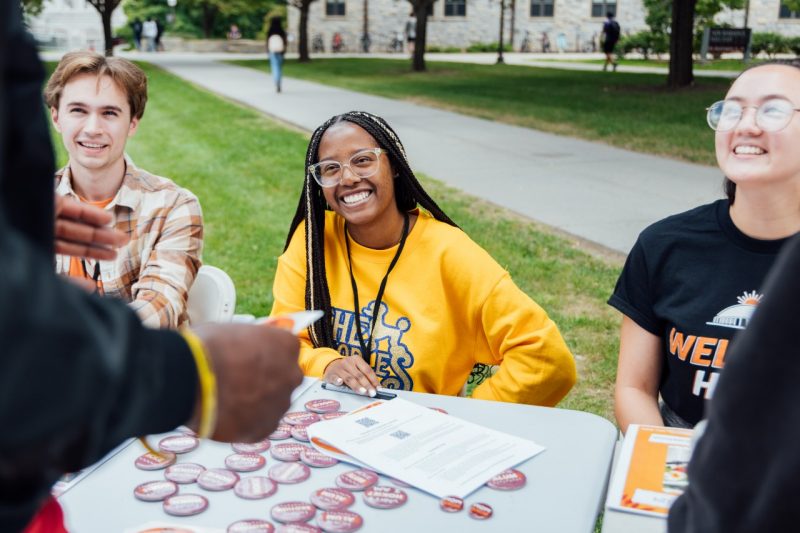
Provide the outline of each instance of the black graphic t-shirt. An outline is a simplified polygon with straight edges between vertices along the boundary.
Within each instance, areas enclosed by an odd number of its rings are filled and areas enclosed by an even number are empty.
[[[761,297],[761,285],[778,252],[787,239],[765,241],[749,237],[737,229],[730,217],[728,200],[720,200],[657,222],[645,229],[630,252],[613,294],[608,303],[636,322],[642,328],[661,338],[664,359],[659,389],[663,402],[686,421],[694,425],[702,418],[705,400],[709,400],[712,396],[731,341],[737,333],[745,328]]]

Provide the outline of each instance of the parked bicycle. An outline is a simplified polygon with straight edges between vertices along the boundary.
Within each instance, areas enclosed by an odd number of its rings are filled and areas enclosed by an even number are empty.
[[[402,53],[404,49],[404,35],[399,32],[393,34],[389,42],[387,49],[388,52]]]
[[[318,33],[312,38],[311,46],[312,52],[325,53],[325,48],[322,34]]]
[[[531,52],[531,46],[529,32],[528,30],[525,30],[524,36],[520,44],[519,51],[524,53]]]

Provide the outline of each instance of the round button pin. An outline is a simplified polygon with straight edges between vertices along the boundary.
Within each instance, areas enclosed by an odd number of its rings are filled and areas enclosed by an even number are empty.
[[[446,512],[453,513],[461,511],[464,507],[464,500],[456,496],[448,496],[440,499],[440,509]]]
[[[195,463],[177,463],[165,469],[164,477],[168,480],[180,484],[188,484],[196,482],[197,478],[205,469],[203,466]]]
[[[134,488],[134,496],[140,500],[150,502],[161,501],[171,496],[175,495],[178,491],[178,485],[170,481],[162,481],[152,481],[143,483]]]
[[[492,507],[487,504],[483,503],[474,503],[470,508],[469,512],[469,516],[477,520],[485,520],[489,518],[493,515],[493,511]]]
[[[298,443],[290,442],[288,443],[283,443],[275,445],[270,448],[270,453],[272,457],[278,460],[292,462],[300,460],[302,450],[308,446]]]
[[[321,529],[327,533],[350,533],[360,529],[363,525],[363,518],[358,514],[351,511],[344,510],[342,511],[323,511],[317,519],[317,524]]]
[[[166,513],[175,516],[190,516],[198,514],[206,510],[209,504],[208,500],[203,496],[195,494],[178,494],[165,499],[163,503],[163,508]]]
[[[237,453],[229,455],[225,459],[225,465],[228,469],[239,472],[250,472],[258,470],[264,467],[267,462],[263,456],[256,454]]]
[[[299,441],[304,442],[309,442],[309,438],[307,432],[308,425],[296,425],[292,427],[291,434],[293,438]]]
[[[501,490],[508,491],[520,489],[526,484],[526,476],[521,472],[514,469],[508,469],[490,479],[486,484],[490,488],[497,490]]]
[[[378,479],[378,475],[373,472],[363,469],[359,469],[341,473],[336,479],[336,485],[342,488],[354,491],[361,491],[377,483]]]
[[[160,455],[150,452],[148,452],[138,457],[135,461],[135,466],[142,470],[151,471],[164,469],[176,462],[176,455],[171,453],[167,453]]]
[[[204,470],[198,477],[197,481],[198,485],[204,489],[211,491],[222,491],[230,489],[239,481],[240,477],[236,473],[226,469],[218,468]]]
[[[244,499],[252,500],[263,499],[273,495],[277,490],[277,486],[275,482],[267,477],[263,476],[250,476],[239,480],[235,485],[233,490],[236,495]]]
[[[349,507],[355,503],[355,497],[352,492],[346,489],[338,488],[323,488],[317,490],[311,494],[309,499],[315,506],[324,511],[339,510],[343,510]]]
[[[339,410],[341,406],[340,402],[332,399],[317,399],[306,402],[304,406],[306,410],[317,414],[321,414],[335,412]]]
[[[308,425],[320,421],[320,417],[315,413],[304,411],[300,412],[290,412],[285,414],[282,420],[285,423],[291,425]]]
[[[281,423],[268,437],[269,440],[285,440],[291,437],[291,425],[283,423]]]
[[[268,450],[271,446],[271,442],[267,439],[254,443],[232,443],[231,446],[234,451],[240,453],[251,453],[256,454],[264,452]]]
[[[271,508],[270,514],[273,519],[279,522],[285,523],[302,522],[307,522],[315,516],[316,512],[316,507],[310,503],[298,501],[292,501],[288,502],[280,503]]]
[[[275,529],[273,525],[268,521],[257,519],[249,519],[245,520],[241,520],[233,523],[228,526],[226,533],[274,533]]]
[[[408,499],[406,492],[396,487],[376,485],[366,489],[363,494],[363,499],[365,503],[371,507],[379,509],[393,509],[404,505]]]
[[[274,466],[269,470],[268,477],[277,483],[284,484],[296,484],[304,481],[310,477],[310,471],[309,467],[301,463],[294,462],[292,463],[281,463]]]
[[[301,451],[300,460],[306,465],[317,468],[326,468],[338,464],[338,460],[321,452],[315,448],[310,447],[306,447]]]
[[[175,435],[164,438],[160,440],[158,445],[160,450],[164,452],[179,454],[187,453],[197,448],[199,444],[199,440],[193,436],[187,435]]]

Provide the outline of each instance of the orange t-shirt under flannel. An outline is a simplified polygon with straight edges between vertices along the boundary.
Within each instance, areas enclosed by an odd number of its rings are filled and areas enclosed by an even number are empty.
[[[70,260],[68,276],[77,278],[81,278],[93,281],[96,283],[99,292],[103,292],[102,279],[96,279],[94,273],[89,273],[87,270],[87,266],[86,261],[82,258],[72,256]],[[103,209],[112,201],[114,197],[98,201],[90,201],[78,196],[81,202]],[[99,263],[93,263],[96,265],[97,273],[99,274]]]

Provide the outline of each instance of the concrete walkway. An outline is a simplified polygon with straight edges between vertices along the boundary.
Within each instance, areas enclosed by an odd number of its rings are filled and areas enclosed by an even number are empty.
[[[136,58],[150,61],[197,85],[252,107],[282,121],[310,131],[333,115],[351,110],[365,110],[382,116],[395,128],[407,148],[412,168],[471,194],[614,251],[627,253],[641,230],[654,221],[721,197],[721,177],[718,169],[618,149],[599,143],[583,141],[466,116],[419,105],[354,92],[294,79],[284,79],[284,93],[276,94],[267,73],[214,61],[206,55],[174,54],[141,54]]]

